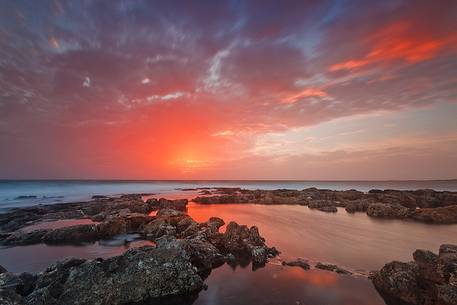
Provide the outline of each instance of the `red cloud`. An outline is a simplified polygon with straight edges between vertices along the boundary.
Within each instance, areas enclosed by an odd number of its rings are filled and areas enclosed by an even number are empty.
[[[377,32],[371,37],[366,40],[370,43],[374,43],[372,50],[365,57],[358,59],[353,59],[332,65],[329,71],[347,70],[356,69],[368,65],[389,62],[397,60],[412,64],[433,58],[445,47],[451,45],[455,45],[457,36],[454,34],[442,37],[434,37],[429,33],[420,33],[416,32],[416,28],[412,23],[404,21],[397,21],[386,26]]]

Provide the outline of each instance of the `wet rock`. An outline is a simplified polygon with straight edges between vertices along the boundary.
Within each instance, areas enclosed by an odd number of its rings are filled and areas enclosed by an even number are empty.
[[[99,237],[97,226],[93,224],[84,224],[82,225],[78,225],[60,228],[52,230],[45,234],[42,238],[43,242],[51,244],[64,243],[75,243],[93,241],[98,239]]]
[[[318,269],[320,269],[338,273],[341,274],[351,275],[353,273],[340,267],[336,265],[318,262],[315,266]]]
[[[25,298],[26,304],[52,304],[83,305],[96,304],[100,305],[117,304],[126,304],[144,302],[168,296],[190,295],[199,291],[203,288],[203,281],[190,262],[186,251],[180,247],[160,248],[144,247],[137,249],[132,249],[122,255],[105,260],[101,259],[91,261],[87,261],[59,272],[58,270],[52,269],[48,270],[41,275],[38,280],[41,284],[39,288]],[[45,282],[40,280],[46,278]]]
[[[7,269],[6,269],[2,266],[0,264],[0,274],[7,272]]]
[[[300,267],[305,270],[309,270],[310,269],[310,265],[307,260],[301,259],[303,258],[299,258],[296,260],[287,262],[285,261],[282,262],[282,265],[289,266],[294,266]]]
[[[11,289],[1,289],[0,287],[0,304],[5,305],[24,305],[24,303],[22,297],[13,290]]]
[[[386,295],[405,302],[409,304],[417,304],[419,287],[417,281],[416,281],[418,269],[416,264],[412,263],[392,262],[387,264],[378,272],[373,276],[372,281],[376,288],[382,295]]]
[[[372,280],[376,288],[385,299],[387,304],[396,304],[395,302],[399,300],[408,304],[427,305],[446,305],[457,304],[457,246],[453,245],[442,245],[438,255],[426,250],[416,250],[413,255],[415,261],[410,263],[392,262],[387,264],[379,271],[372,276]]]
[[[367,213],[368,216],[382,218],[406,218],[409,214],[409,209],[406,208],[400,205],[389,204],[379,203],[373,203],[368,206]]]
[[[452,206],[433,208],[424,208],[418,209],[413,212],[410,217],[415,220],[423,222],[442,224],[448,224],[457,223],[457,204]]]
[[[230,222],[227,226],[226,231],[223,236],[224,243],[223,245],[226,252],[234,254],[236,256],[247,256],[252,258],[254,265],[262,266],[268,261],[268,257],[277,255],[276,249],[270,248],[265,245],[265,240],[260,235],[257,227],[252,225],[251,229],[244,225],[239,225],[235,222]]]
[[[355,200],[357,201],[352,201],[347,203],[345,209],[348,213],[362,212],[366,212],[371,202],[368,200]]]
[[[29,294],[34,290],[36,283],[37,279],[37,275],[25,272],[20,274],[19,275],[20,282],[19,284],[16,288],[16,292],[21,295],[25,296]]]
[[[25,233],[20,231],[12,234],[2,241],[2,244],[7,246],[12,245],[27,245],[41,243],[44,236],[52,230],[42,229],[41,229]]]
[[[170,200],[163,198],[158,199],[152,198],[154,199],[149,199],[145,202],[154,210],[163,209],[171,209],[181,211],[185,211],[187,208],[188,199],[184,199]]]
[[[107,199],[110,198],[104,195],[94,195],[90,198],[93,199]]]
[[[14,289],[21,284],[21,279],[15,274],[9,272],[5,272],[5,273],[0,274],[0,288],[5,289]]]
[[[331,213],[337,212],[337,209],[334,202],[330,201],[323,200],[319,200],[317,201],[313,201],[313,202],[308,204],[308,207],[311,209],[317,209],[324,212],[333,212]]]

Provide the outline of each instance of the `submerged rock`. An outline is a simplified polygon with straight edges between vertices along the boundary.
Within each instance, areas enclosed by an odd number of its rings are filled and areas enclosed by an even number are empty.
[[[353,273],[340,267],[336,265],[318,262],[315,266],[315,268],[330,271],[335,272],[341,274],[351,275]]]
[[[310,269],[310,265],[307,260],[301,259],[303,258],[299,258],[296,260],[287,262],[285,261],[282,262],[282,265],[289,266],[295,266],[300,267],[305,270],[309,270]]]
[[[408,304],[421,305],[453,305],[457,304],[457,245],[441,245],[438,255],[426,250],[416,250],[413,255],[414,261],[409,263],[395,262],[388,263],[379,271],[374,273],[372,280],[376,288],[384,298],[387,304],[396,304],[400,301]]]

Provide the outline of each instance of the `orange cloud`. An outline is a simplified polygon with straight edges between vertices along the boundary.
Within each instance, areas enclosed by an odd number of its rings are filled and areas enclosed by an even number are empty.
[[[48,41],[51,46],[56,49],[60,48],[60,45],[57,39],[56,38],[51,36],[51,37],[48,38]]]
[[[286,96],[280,101],[283,103],[288,103],[286,104],[294,103],[298,101],[303,98],[310,97],[318,97],[323,98],[328,97],[327,93],[320,89],[316,88],[307,88],[301,91],[301,92]]]
[[[415,33],[412,23],[403,22],[396,22],[390,25],[374,34],[370,41],[375,41],[375,45],[369,53],[361,59],[353,59],[343,62],[335,64],[330,67],[330,71],[348,70],[360,68],[367,65],[398,60],[411,64],[430,59],[436,56],[441,49],[448,45],[456,42],[456,35],[452,35],[448,37],[435,38],[425,33],[421,34]]]

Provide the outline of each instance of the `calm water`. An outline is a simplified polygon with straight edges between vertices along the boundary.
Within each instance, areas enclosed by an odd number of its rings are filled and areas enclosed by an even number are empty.
[[[277,247],[281,252],[281,258],[292,259],[300,257],[308,259],[312,262],[324,262],[333,263],[362,275],[371,270],[379,269],[387,262],[393,260],[407,261],[412,259],[411,254],[417,248],[429,249],[436,252],[441,243],[457,243],[457,225],[432,225],[396,220],[380,220],[370,218],[363,213],[349,214],[343,209],[339,209],[338,213],[325,213],[302,206],[238,204],[228,205],[201,205],[190,203],[187,212],[198,221],[205,221],[212,216],[219,216],[227,222],[232,221],[249,225],[257,225],[269,245]],[[213,271],[206,281],[210,289],[202,291],[195,303],[199,305],[259,304],[370,305],[385,304],[365,276],[347,276],[319,270],[304,271],[300,268],[280,266],[278,260],[274,260],[264,268],[253,271],[251,266],[233,268],[225,265]],[[88,258],[105,257],[122,254],[127,248],[114,242],[98,242],[82,246],[54,246],[38,245],[0,249],[0,264],[14,272],[28,271],[35,272],[42,270],[54,261],[69,256]],[[167,185],[171,192],[162,191],[164,197],[192,197],[194,192],[175,192],[176,185]],[[38,228],[57,227],[75,223],[69,220],[39,224]],[[134,241],[128,247],[140,246],[145,243],[141,241]],[[354,188],[354,186],[345,185],[340,188]],[[270,188],[277,188],[277,185],[269,184]],[[256,185],[252,188],[268,188]],[[301,183],[299,188],[305,187]]]
[[[339,190],[356,189],[362,191],[367,191],[374,188],[383,189],[416,189],[431,188],[437,190],[444,190],[457,191],[457,180],[429,181],[10,181],[0,180],[0,212],[12,207],[36,205],[36,204],[64,202],[87,200],[94,195],[118,195],[128,193],[154,193],[158,194],[167,193],[180,188],[211,187],[217,186],[228,187],[241,187],[249,189],[277,189],[281,188],[296,189],[301,189],[312,187]],[[21,196],[33,196],[29,198],[21,198]]]

